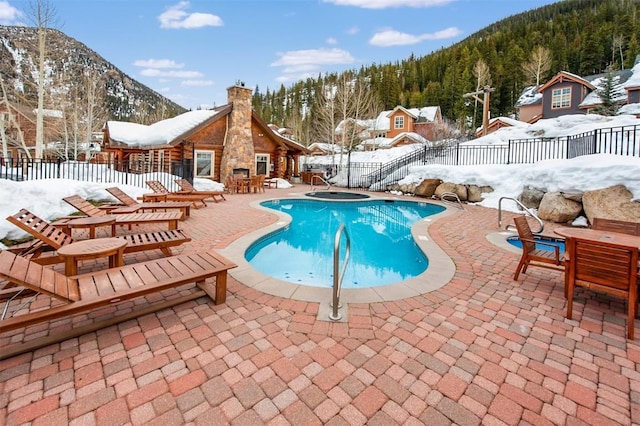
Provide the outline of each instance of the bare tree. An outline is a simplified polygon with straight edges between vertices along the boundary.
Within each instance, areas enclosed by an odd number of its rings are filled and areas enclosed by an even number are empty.
[[[473,74],[476,79],[476,92],[481,90],[483,87],[491,85],[491,75],[490,70],[488,66],[485,61],[481,58],[475,63],[473,70]],[[478,103],[478,99],[474,97],[474,106],[473,123],[475,126],[477,113]]]
[[[623,55],[624,39],[624,35],[620,34],[613,36],[612,42],[612,64],[616,63],[615,62],[615,56],[619,51],[620,59],[620,68],[624,70],[624,59]]]
[[[21,147],[28,159],[32,157],[26,145],[23,132],[17,115],[18,113],[8,99],[6,88],[2,74],[0,74],[0,88],[1,92],[0,107],[0,137],[2,141],[3,158],[8,158],[8,147],[9,145]]]
[[[28,19],[37,28],[38,38],[38,103],[36,117],[36,127],[35,158],[42,158],[44,147],[44,108],[45,86],[45,63],[47,55],[47,34],[56,22],[56,10],[48,0],[31,0],[29,4]]]
[[[528,82],[531,83],[535,82],[536,87],[540,84],[541,77],[549,71],[552,63],[552,59],[550,50],[542,46],[537,46],[532,52],[529,60],[522,65],[522,69],[528,78]]]

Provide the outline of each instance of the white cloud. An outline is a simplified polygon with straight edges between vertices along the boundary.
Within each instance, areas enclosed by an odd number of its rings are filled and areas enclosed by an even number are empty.
[[[177,64],[175,61],[167,59],[148,59],[146,60],[137,60],[134,62],[134,66],[149,68],[163,69],[167,68],[174,69],[184,68],[184,64]]]
[[[270,65],[272,66],[283,66],[288,67],[312,65],[316,66],[325,65],[332,65],[349,64],[354,62],[354,59],[349,52],[344,50],[335,48],[331,49],[314,49],[291,51],[277,54],[281,57]]]
[[[15,25],[19,19],[25,15],[21,11],[16,8],[12,6],[6,1],[0,1],[0,24],[5,25]]]
[[[359,32],[359,28],[357,27],[351,27],[345,32],[349,35],[354,35],[358,33]]]
[[[411,7],[418,8],[429,7],[447,4],[454,0],[323,0],[324,3],[331,3],[340,6],[352,6],[370,9],[382,9],[394,7]]]
[[[184,10],[190,8],[190,3],[187,1],[182,1],[177,4],[169,7],[165,12],[158,16],[161,28],[174,29],[188,29],[199,28],[209,26],[222,26],[223,22],[220,17],[212,14],[195,12],[197,13],[188,13]]]
[[[332,37],[331,37],[326,40],[327,45],[328,44],[333,45],[338,44],[338,43],[337,39],[336,39]]]
[[[210,86],[214,85],[214,82],[210,80],[186,80],[182,82],[181,81],[181,86],[198,87],[203,87]]]
[[[197,79],[203,77],[202,73],[195,71],[163,71],[156,69],[148,68],[141,71],[140,75],[147,77],[157,77],[176,78],[193,79]]]
[[[435,40],[451,38],[461,34],[461,30],[455,27],[451,27],[434,33],[428,33],[416,35],[405,33],[390,29],[382,31],[376,34],[369,40],[369,44],[382,47],[406,45],[416,44],[426,40]]]

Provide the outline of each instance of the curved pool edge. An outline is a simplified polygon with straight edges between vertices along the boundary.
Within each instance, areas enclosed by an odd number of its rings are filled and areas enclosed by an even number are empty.
[[[422,219],[412,226],[411,232],[415,242],[429,259],[429,265],[426,271],[416,277],[403,281],[387,285],[357,289],[341,289],[341,301],[347,303],[372,303],[397,300],[413,297],[434,291],[451,281],[456,269],[453,261],[431,238],[428,232],[429,225],[441,217],[461,211],[445,204],[432,200],[415,200],[390,196],[380,197],[373,195],[368,200],[393,200],[415,202],[426,202],[445,207],[444,211]],[[232,277],[244,285],[264,293],[285,298],[309,302],[326,302],[332,300],[332,289],[296,284],[270,277],[254,269],[246,260],[244,256],[246,249],[258,239],[290,224],[292,218],[285,213],[264,207],[260,204],[266,201],[283,199],[282,197],[250,202],[250,207],[265,210],[276,215],[278,219],[275,223],[242,236],[218,252],[236,263],[237,267],[228,271]],[[305,199],[292,193],[291,196],[284,199]]]
[[[517,232],[513,231],[504,230],[490,233],[486,235],[486,239],[493,244],[498,247],[516,254],[522,254],[522,249],[514,246],[507,241],[508,238],[514,236],[518,236]]]

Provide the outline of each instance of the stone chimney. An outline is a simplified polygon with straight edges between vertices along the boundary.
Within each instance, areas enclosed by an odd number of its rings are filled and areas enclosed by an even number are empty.
[[[232,103],[232,110],[229,116],[228,128],[224,147],[220,164],[220,178],[222,183],[226,182],[226,178],[234,174],[234,172],[245,171],[252,175],[255,171],[255,155],[251,129],[251,124],[252,108],[251,101],[252,89],[246,88],[241,82],[241,86],[237,84],[227,88],[228,96],[228,103]]]

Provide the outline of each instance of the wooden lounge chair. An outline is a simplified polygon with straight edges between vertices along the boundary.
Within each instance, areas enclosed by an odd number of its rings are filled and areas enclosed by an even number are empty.
[[[198,190],[186,179],[176,179],[175,182],[181,189],[180,193],[195,195],[205,195],[210,198],[217,203],[219,198],[222,200],[226,200],[224,196],[224,191],[218,191]]]
[[[74,327],[64,332],[57,332],[51,336],[17,344],[11,347],[3,347],[0,353],[0,359],[6,358],[108,326],[153,312],[206,295],[212,298],[215,304],[223,304],[226,299],[227,271],[237,265],[213,251],[209,251],[163,258],[70,277],[2,249],[0,253],[0,277],[14,284],[57,299],[61,302],[50,308],[13,316],[0,321],[0,333],[84,312],[188,284],[195,283],[200,290],[174,299],[164,299],[143,309],[137,308],[126,314],[95,322],[85,326]],[[215,277],[215,283],[206,280]]]
[[[205,201],[208,197],[207,195],[191,194],[185,193],[180,191],[176,192],[169,191],[160,181],[146,181],[147,186],[154,192],[150,194],[143,194],[142,199],[144,202],[161,201],[187,201],[192,202],[194,208],[198,208],[201,206],[207,206]]]
[[[528,266],[534,266],[561,271],[564,271],[565,260],[565,256],[559,252],[559,248],[557,245],[536,241],[525,216],[517,216],[514,220],[520,240],[522,244],[522,255],[514,275],[514,280],[518,280],[520,272],[526,273]],[[544,245],[551,247],[552,251],[537,248],[535,244]]]
[[[22,209],[17,213],[5,219],[36,238],[38,245],[37,249],[19,252],[9,249],[15,253],[25,256],[30,255],[33,260],[41,264],[48,264],[59,263],[64,260],[55,254],[48,256],[43,256],[47,251],[56,250],[74,242],[73,238],[61,229],[25,209]],[[171,248],[181,245],[192,240],[181,230],[160,231],[119,236],[128,242],[124,252],[131,253],[158,249],[166,256],[172,256]]]
[[[178,228],[178,221],[182,219],[183,215],[181,212],[132,213],[114,214],[116,225],[127,225],[157,223],[168,223],[168,230],[174,230]],[[94,217],[106,216],[110,214],[77,195],[62,198],[63,200],[87,216]],[[55,225],[64,226],[65,222],[73,219],[67,218],[56,222]]]
[[[621,233],[632,235],[640,236],[640,222],[634,222],[610,219],[600,218],[596,217],[593,221],[592,226],[593,229],[602,230]]]
[[[567,250],[571,259],[568,264],[567,279],[567,318],[572,319],[573,300],[575,287],[579,286],[627,299],[628,308],[627,317],[627,338],[634,340],[634,321],[637,313],[638,265],[638,246],[625,246],[602,241],[589,240],[572,237],[567,240]]]
[[[148,211],[152,212],[174,210],[180,210],[183,214],[183,218],[190,216],[190,208],[192,203],[188,201],[176,201],[154,202],[139,202],[117,187],[105,188],[105,190],[115,197],[124,207],[129,207],[133,210],[128,213],[141,211],[143,212]],[[114,210],[110,211],[111,214],[120,214],[126,212],[126,209],[114,207]]]

